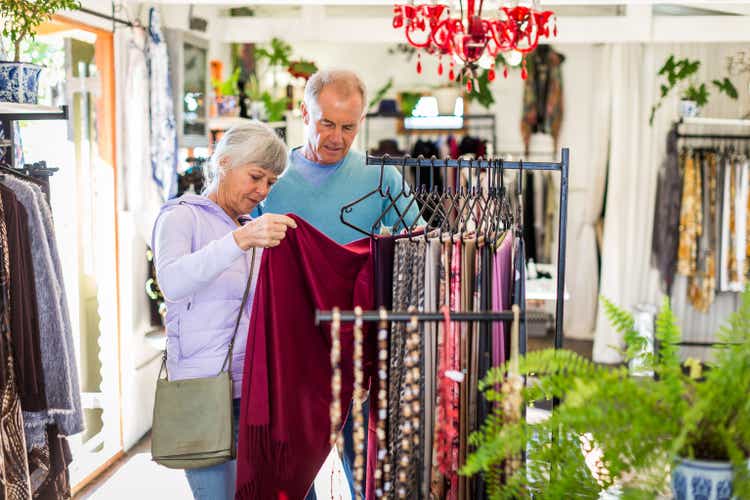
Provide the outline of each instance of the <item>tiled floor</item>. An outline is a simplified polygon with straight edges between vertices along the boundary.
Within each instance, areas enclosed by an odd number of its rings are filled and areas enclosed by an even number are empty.
[[[188,499],[192,497],[183,471],[164,468],[151,460],[150,449],[150,440],[147,436],[120,460],[94,482],[75,496],[76,499],[107,500],[132,499],[143,500],[170,499]]]
[[[152,461],[150,451],[150,439],[148,435],[129,452],[93,483],[76,495],[75,499],[86,500],[168,500],[191,499],[192,495],[183,471],[165,468]],[[338,456],[332,452],[316,478],[315,485],[318,498],[335,498],[339,500],[351,500],[351,496],[345,482],[345,477]]]

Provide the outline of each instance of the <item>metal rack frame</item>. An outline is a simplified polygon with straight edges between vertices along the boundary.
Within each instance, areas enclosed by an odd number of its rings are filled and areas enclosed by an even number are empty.
[[[567,213],[570,157],[568,148],[562,148],[560,162],[534,162],[514,161],[500,162],[493,160],[472,160],[471,168],[503,169],[518,170],[521,174],[526,170],[557,171],[561,174],[559,200],[556,299],[554,349],[563,348],[563,331],[567,228]],[[367,164],[373,166],[387,165],[443,168],[448,167],[468,167],[467,162],[449,159],[444,160],[417,158],[406,158],[384,157],[367,155]],[[503,321],[512,320],[513,316],[512,311],[486,311],[477,313],[461,312],[452,312],[449,317],[453,321]],[[407,321],[414,317],[421,322],[434,322],[445,320],[441,312],[422,312],[410,313],[402,311],[388,311],[388,321]],[[316,313],[316,322],[331,321],[332,311],[318,311]],[[380,321],[379,311],[366,311],[363,315],[363,321]],[[521,329],[522,334],[519,343],[520,352],[525,354],[527,343],[525,329]],[[341,311],[341,321],[353,321],[355,317],[353,311]],[[520,321],[525,324],[526,316],[525,299],[519,305],[521,309]],[[518,190],[522,190],[522,175]]]

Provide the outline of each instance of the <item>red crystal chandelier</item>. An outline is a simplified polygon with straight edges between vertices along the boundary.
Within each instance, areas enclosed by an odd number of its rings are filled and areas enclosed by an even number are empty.
[[[466,81],[467,89],[470,93],[480,58],[489,56],[493,61],[487,73],[490,81],[495,80],[495,61],[498,54],[516,51],[522,55],[522,79],[527,77],[525,56],[536,48],[541,37],[549,38],[550,34],[557,35],[556,20],[552,11],[539,11],[535,0],[528,5],[507,5],[495,10],[493,17],[482,17],[484,0],[459,0],[458,13],[445,4],[394,4],[393,28],[397,29],[404,28],[406,39],[411,46],[439,56],[438,75],[444,74],[442,57],[447,56],[450,60],[448,77],[452,80],[456,79],[454,59],[458,59],[462,63],[461,78]],[[422,73],[421,53],[418,53],[417,72]],[[507,78],[508,69],[505,63],[503,75]]]

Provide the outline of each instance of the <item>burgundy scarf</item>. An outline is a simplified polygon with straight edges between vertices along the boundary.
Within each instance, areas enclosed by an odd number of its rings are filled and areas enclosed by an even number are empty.
[[[329,453],[331,386],[330,347],[330,324],[314,325],[315,309],[330,310],[335,306],[350,311],[356,304],[367,310],[373,306],[373,275],[369,240],[365,239],[341,246],[295,215],[289,215],[297,221],[298,227],[289,231],[280,245],[263,252],[249,329],[244,369],[239,439],[236,499],[277,499],[302,500]],[[341,326],[342,405],[342,423],[352,395],[352,323],[346,322]],[[365,343],[375,343],[366,329]]]

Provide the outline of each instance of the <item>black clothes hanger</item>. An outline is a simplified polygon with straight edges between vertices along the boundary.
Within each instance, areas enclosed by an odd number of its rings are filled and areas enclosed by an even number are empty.
[[[405,222],[404,215],[408,212],[404,209],[404,214],[399,210],[396,203],[400,198],[408,196],[406,188],[407,184],[404,176],[405,172],[406,164],[410,156],[407,155],[403,157],[401,168],[402,178],[401,191],[394,197],[390,196],[390,186],[386,186],[386,193],[390,199],[390,202],[375,221],[371,229],[371,234],[375,234],[376,230],[390,211],[394,210],[397,216],[398,220],[395,227],[400,228],[407,228],[410,226]],[[413,189],[410,185],[408,193],[413,193]]]
[[[373,236],[374,232],[373,228],[361,228],[346,220],[345,215],[347,213],[351,213],[354,207],[372,196],[377,194],[383,199],[387,199],[393,202],[393,198],[390,193],[390,186],[384,192],[383,187],[383,182],[385,163],[385,161],[390,157],[386,154],[381,157],[379,183],[377,187],[359,198],[349,203],[342,206],[340,212],[340,219],[343,224],[367,236]],[[380,221],[384,215],[382,215],[378,220]],[[396,211],[398,214],[398,210],[396,207]]]

